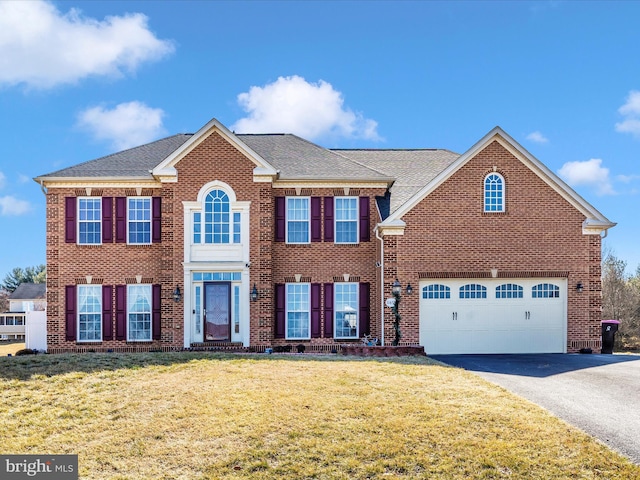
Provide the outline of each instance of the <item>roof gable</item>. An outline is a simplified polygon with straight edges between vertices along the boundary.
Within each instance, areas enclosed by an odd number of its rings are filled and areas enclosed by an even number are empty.
[[[192,134],[178,134],[149,143],[75,165],[34,178],[38,182],[51,182],[75,179],[79,180],[130,179],[138,179],[153,180],[151,173],[152,169],[157,166],[160,161],[165,158],[192,137]]]
[[[174,167],[179,161],[207,138],[214,133],[218,134],[231,144],[256,165],[254,169],[254,180],[261,178],[265,181],[271,181],[279,173],[276,169],[257,153],[224,126],[217,119],[213,118],[197,132],[170,154],[152,170],[152,175],[162,182],[177,182],[177,171]]]
[[[496,126],[468,150],[443,170],[409,199],[399,208],[392,212],[379,226],[383,229],[387,226],[395,230],[404,225],[401,218],[473,158],[482,150],[493,142],[496,141],[519,160],[569,203],[586,217],[583,226],[583,233],[597,234],[615,225],[563,181],[504,131],[500,127]]]

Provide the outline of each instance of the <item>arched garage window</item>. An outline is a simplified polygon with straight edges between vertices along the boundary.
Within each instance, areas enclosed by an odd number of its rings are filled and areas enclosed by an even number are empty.
[[[547,283],[544,283],[536,285],[532,288],[532,298],[559,298],[559,294],[560,288],[555,285]]]
[[[481,298],[479,299],[487,298],[487,288],[479,284],[467,284],[460,287],[459,292],[459,299],[470,299]]]
[[[431,284],[423,287],[422,294],[424,299],[450,299],[450,287],[444,285],[438,284]]]
[[[507,284],[503,284],[496,287],[496,299],[511,298],[523,298],[523,287],[516,284],[509,283]]]
[[[484,212],[501,212],[505,211],[504,200],[504,178],[499,174],[494,172],[487,175],[484,181]]]

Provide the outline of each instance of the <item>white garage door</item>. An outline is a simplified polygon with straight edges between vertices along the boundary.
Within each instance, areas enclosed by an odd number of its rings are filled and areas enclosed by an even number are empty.
[[[428,354],[503,353],[566,353],[566,340],[567,284],[566,279],[529,279],[462,279],[424,280],[420,282],[420,343]]]

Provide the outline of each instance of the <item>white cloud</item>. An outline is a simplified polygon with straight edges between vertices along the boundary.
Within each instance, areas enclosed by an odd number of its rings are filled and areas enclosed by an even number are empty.
[[[560,176],[566,180],[569,185],[574,186],[585,186],[594,188],[598,195],[611,195],[615,194],[609,175],[609,169],[602,166],[602,159],[591,159],[586,161],[578,161],[568,162],[563,165],[558,172]]]
[[[629,133],[640,139],[640,91],[636,91],[632,90],[628,95],[626,103],[619,108],[618,111],[623,117],[623,121],[615,124],[616,131],[623,133]]]
[[[526,139],[534,142],[543,144],[544,143],[548,143],[548,139],[539,131],[535,131],[527,135]]]
[[[30,177],[24,174],[19,174],[18,176],[18,180],[20,184],[28,183],[31,179]]]
[[[0,171],[0,189],[4,188],[4,187],[6,184],[6,177],[3,172]]]
[[[231,128],[237,132],[248,133],[292,133],[308,139],[316,139],[322,137],[360,138],[377,141],[381,139],[377,132],[377,122],[366,118],[344,106],[344,99],[342,93],[334,89],[332,85],[322,80],[316,83],[307,82],[303,77],[295,76],[280,77],[274,82],[263,87],[253,86],[247,92],[237,95],[238,102],[248,116],[237,121]]]
[[[12,85],[23,84],[38,88],[50,88],[60,84],[72,83],[92,75],[122,76],[125,72],[133,72],[142,62],[156,60],[174,51],[174,45],[169,41],[158,39],[148,28],[146,15],[138,13],[107,17],[101,21],[83,16],[79,10],[73,9],[63,14],[50,1],[38,0],[34,1],[0,1],[0,85]]]
[[[126,103],[122,103],[110,110],[100,106],[88,108],[78,115],[78,126],[88,131],[98,140],[110,142],[115,149],[125,149],[144,144],[156,139],[165,133],[162,121],[164,114],[162,109],[148,107],[143,103],[135,101]]]
[[[31,212],[31,205],[28,201],[20,200],[12,196],[4,196],[0,198],[0,216],[7,216],[11,215],[16,216],[22,215]]]
[[[626,175],[621,174],[616,176],[616,180],[617,180],[623,183],[630,183],[633,181],[640,180],[640,175],[635,174],[627,175]]]

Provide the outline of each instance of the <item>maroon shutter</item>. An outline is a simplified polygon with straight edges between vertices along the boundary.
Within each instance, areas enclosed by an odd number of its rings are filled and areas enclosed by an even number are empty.
[[[67,341],[76,341],[76,287],[75,285],[65,286],[65,316],[66,338]]]
[[[324,286],[324,334],[325,338],[333,338],[333,318],[334,306],[333,299],[334,285],[331,283],[325,283]]]
[[[321,335],[321,284],[316,283],[312,283],[310,287],[311,287],[311,338],[319,338]]]
[[[152,286],[152,340],[161,340],[161,285],[156,284]]]
[[[65,243],[76,243],[76,197],[65,197]]]
[[[364,282],[359,284],[359,311],[360,315],[359,322],[359,336],[370,335],[370,284]]]
[[[162,197],[152,197],[152,243],[161,243],[161,216],[162,212],[161,205]]]
[[[324,197],[324,238],[325,242],[334,242],[334,197]]]
[[[285,284],[275,284],[275,296],[276,296],[275,313],[274,338],[285,338],[285,304],[286,300],[285,289]]]
[[[359,230],[360,242],[366,242],[370,241],[370,197],[360,197],[359,200]]]
[[[126,285],[118,285],[115,287],[116,299],[116,306],[115,310],[116,314],[116,340],[125,340],[126,338]]]
[[[102,197],[102,243],[113,243],[113,206],[112,197]]]
[[[127,240],[126,235],[127,228],[126,227],[126,219],[127,207],[126,209],[127,197],[116,197],[115,202],[116,231],[115,239],[117,243],[126,243]]]
[[[285,233],[286,229],[285,225],[286,217],[286,197],[275,197],[275,242],[285,242]]]
[[[102,290],[102,326],[103,334],[102,336],[103,340],[112,340],[113,338],[113,287],[109,285],[103,285]]]
[[[321,225],[322,221],[321,212],[321,197],[311,197],[310,201],[311,205],[311,242],[319,242],[322,240]]]

